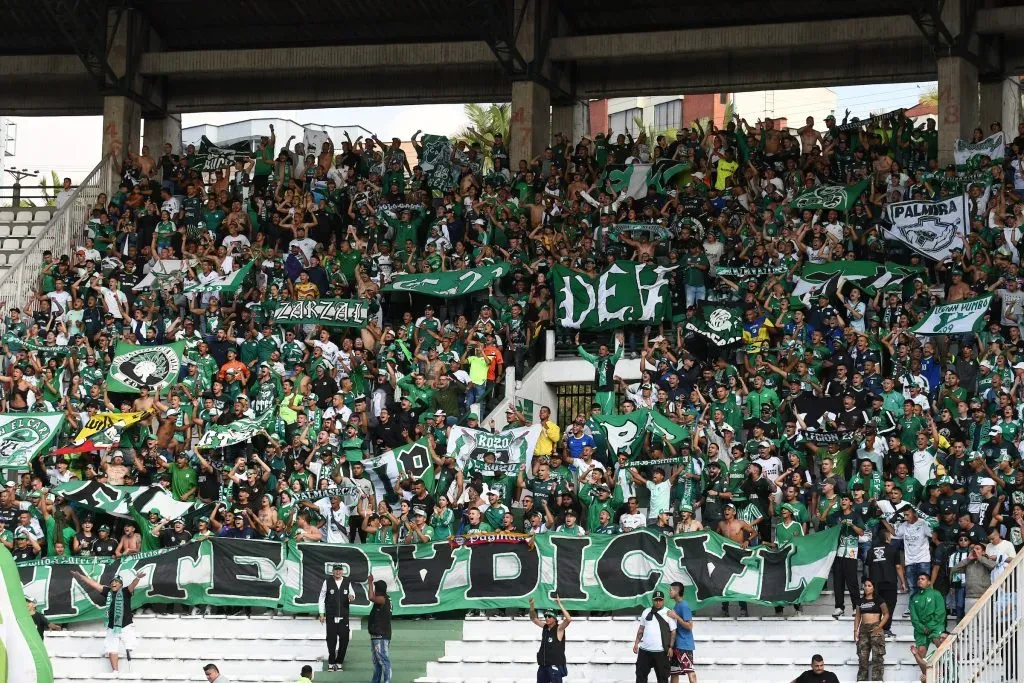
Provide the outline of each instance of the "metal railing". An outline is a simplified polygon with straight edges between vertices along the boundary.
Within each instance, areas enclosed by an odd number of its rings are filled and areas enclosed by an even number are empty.
[[[1024,553],[1020,553],[1013,559],[949,635],[927,659],[926,683],[1003,683],[1024,680]]]
[[[105,156],[75,190],[68,200],[54,215],[39,235],[35,237],[0,277],[0,312],[5,316],[11,307],[26,308],[32,296],[36,294],[44,251],[51,251],[56,258],[70,253],[72,246],[84,243],[86,225],[98,195],[108,190],[110,180],[116,172],[110,156]]]

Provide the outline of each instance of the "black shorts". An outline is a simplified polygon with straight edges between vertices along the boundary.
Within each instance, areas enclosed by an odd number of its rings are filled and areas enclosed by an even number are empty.
[[[687,674],[695,671],[693,660],[693,652],[679,649],[674,649],[673,655],[670,659],[670,675],[674,675]]]

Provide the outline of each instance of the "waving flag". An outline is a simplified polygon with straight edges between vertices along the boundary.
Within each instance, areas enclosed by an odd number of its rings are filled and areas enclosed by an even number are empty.
[[[79,432],[70,445],[51,451],[51,455],[56,455],[114,448],[119,444],[123,430],[151,416],[151,411],[138,411],[140,412],[123,413],[105,412],[94,415]]]

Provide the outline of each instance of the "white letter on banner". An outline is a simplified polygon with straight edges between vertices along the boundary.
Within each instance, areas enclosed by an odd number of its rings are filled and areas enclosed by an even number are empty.
[[[575,276],[576,281],[583,287],[587,296],[587,302],[585,310],[583,310],[578,319],[574,319],[574,312],[576,301],[572,289],[570,276],[563,276],[561,287],[563,297],[559,308],[564,310],[565,314],[562,320],[562,326],[570,328],[580,328],[584,320],[595,309],[595,293],[593,287],[581,277]]]
[[[616,264],[600,276],[598,290],[598,319],[600,324],[613,320],[625,321],[628,314],[633,310],[633,306],[625,306],[613,312],[608,307],[609,300],[615,297],[617,285],[608,285],[613,276],[627,274]]]
[[[659,266],[654,268],[656,279],[651,285],[642,285],[640,277],[642,266],[637,266],[635,272],[635,278],[640,300],[642,306],[641,321],[651,321],[655,319],[657,306],[664,303],[665,292],[663,288],[667,283],[666,274],[676,267],[668,268]]]

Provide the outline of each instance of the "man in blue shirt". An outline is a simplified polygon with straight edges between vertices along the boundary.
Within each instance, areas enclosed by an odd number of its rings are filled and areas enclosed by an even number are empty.
[[[577,415],[571,428],[565,436],[565,443],[568,453],[573,460],[582,457],[584,447],[588,446],[595,447],[595,443],[593,437],[585,432],[584,428],[585,424],[585,418],[581,415]]]
[[[670,586],[669,597],[675,602],[673,610],[679,618],[677,621],[678,625],[675,631],[674,649],[670,664],[671,683],[678,683],[680,674],[686,674],[690,683],[697,683],[697,678],[693,663],[695,644],[692,630],[693,624],[693,616],[690,608],[684,598],[684,585],[680,582],[673,582]]]

